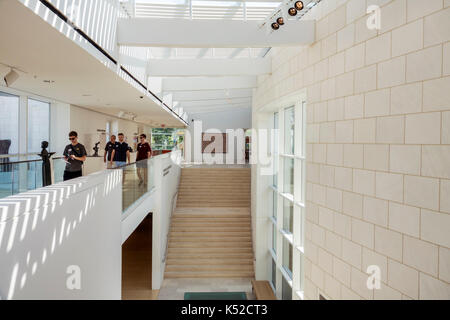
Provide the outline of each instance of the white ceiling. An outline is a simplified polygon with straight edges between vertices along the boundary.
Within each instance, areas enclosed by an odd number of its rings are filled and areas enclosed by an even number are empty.
[[[280,45],[299,45],[299,42],[311,43],[314,36],[314,26],[294,18],[277,32],[271,32],[265,23],[279,10],[287,10],[289,3],[285,0],[138,0],[132,2],[124,0],[122,5],[128,10],[130,19],[126,18],[119,20],[118,39],[120,45],[138,48],[146,48],[147,52],[147,68],[151,83],[161,81],[161,96],[172,96],[172,103],[190,114],[223,111],[239,108],[250,108],[252,104],[252,89],[256,87],[256,76],[271,73],[270,47]],[[305,5],[312,4],[313,0],[304,0]],[[155,32],[162,29],[166,32]]]
[[[18,72],[22,75],[11,87],[56,100],[80,106],[112,115],[117,116],[120,111],[131,112],[137,115],[136,121],[155,126],[165,125],[169,127],[178,127],[184,125],[181,121],[148,97],[140,98],[142,93],[122,78],[113,70],[104,66],[100,61],[17,1],[0,1],[0,63],[17,67],[27,73]],[[1,79],[8,72],[9,68],[0,65],[0,73]],[[50,80],[55,82],[48,84],[43,81]]]

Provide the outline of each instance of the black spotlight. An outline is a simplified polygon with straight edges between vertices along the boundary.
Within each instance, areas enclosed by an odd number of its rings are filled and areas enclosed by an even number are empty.
[[[278,23],[274,22],[271,26],[273,30],[278,30],[280,26],[279,25]]]
[[[283,17],[279,17],[277,20],[277,24],[281,26],[284,25],[284,18]]]
[[[293,7],[288,10],[288,14],[291,16],[296,16],[297,14],[297,9],[296,9]]]
[[[295,9],[297,9],[299,11],[303,9],[304,7],[304,5],[302,1],[298,1],[296,2],[295,3]]]

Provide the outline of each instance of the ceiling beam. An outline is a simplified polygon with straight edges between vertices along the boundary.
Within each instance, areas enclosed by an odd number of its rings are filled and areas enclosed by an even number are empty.
[[[271,59],[257,58],[252,58],[248,59],[245,58],[241,59],[153,59],[149,61],[147,70],[148,76],[159,77],[157,76],[170,77],[199,76],[228,76],[251,75],[257,75],[270,74],[272,68]]]
[[[220,90],[250,88],[257,88],[257,81],[256,76],[242,76],[240,77],[197,77],[167,78],[163,79],[162,90],[166,92],[186,91],[211,90]]]
[[[117,36],[119,45],[155,47],[178,47],[207,48],[214,47],[218,48],[263,47],[292,46],[305,45],[313,43],[315,39],[315,20],[292,20],[277,31],[268,33],[266,27],[261,27],[261,22],[255,21],[225,20],[204,20],[174,19],[139,18],[126,19],[122,18],[118,22]]]
[[[252,89],[235,89],[225,90],[215,90],[193,91],[182,91],[174,92],[173,96],[173,100],[181,103],[185,101],[196,101],[220,99],[225,99],[232,98],[230,99],[239,98],[245,98],[252,97]]]
[[[244,109],[251,108],[251,106],[244,104],[243,105],[227,106],[226,105],[222,106],[217,106],[206,108],[208,107],[198,108],[191,108],[188,110],[186,110],[190,115],[193,114],[213,112],[226,111],[234,110],[239,109]]]
[[[213,106],[222,105],[231,105],[229,106],[237,105],[246,104],[251,107],[252,102],[251,97],[247,98],[228,99],[222,100],[207,100],[197,101],[185,102],[179,103],[179,106],[184,107],[182,108],[187,109],[191,107]]]

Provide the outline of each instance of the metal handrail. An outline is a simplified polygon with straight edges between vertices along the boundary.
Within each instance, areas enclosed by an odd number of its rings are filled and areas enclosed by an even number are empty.
[[[30,163],[42,161],[41,159],[37,159],[33,160],[27,160],[19,161],[5,162],[1,162],[0,160],[0,165],[4,166],[8,165],[9,166],[17,164]],[[8,159],[6,158],[1,158],[4,159]]]

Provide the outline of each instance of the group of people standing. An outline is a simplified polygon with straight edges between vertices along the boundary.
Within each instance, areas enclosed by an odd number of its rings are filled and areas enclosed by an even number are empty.
[[[80,177],[82,176],[82,166],[87,158],[87,153],[85,148],[82,144],[78,142],[78,133],[72,130],[69,135],[70,144],[66,146],[63,154],[66,164],[63,180],[65,181]],[[124,133],[118,133],[118,141],[116,141],[116,136],[112,135],[109,142],[105,145],[104,162],[108,169],[116,167],[121,167],[131,163],[131,155],[132,149],[125,141]],[[136,164],[139,181],[139,185],[146,184],[148,180],[147,165],[147,159],[151,158],[152,154],[152,150],[150,145],[146,140],[146,135],[142,133],[139,137],[140,141],[137,146]]]

